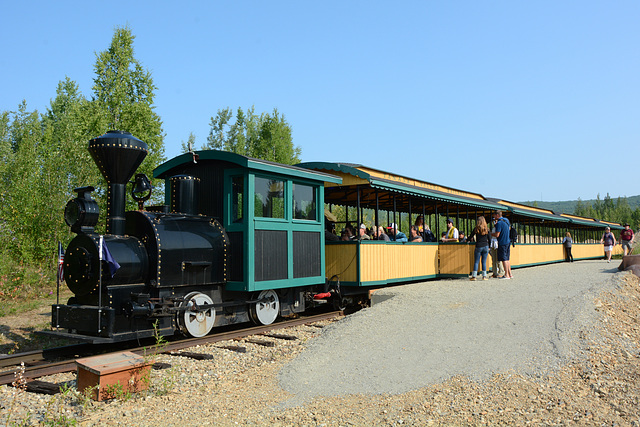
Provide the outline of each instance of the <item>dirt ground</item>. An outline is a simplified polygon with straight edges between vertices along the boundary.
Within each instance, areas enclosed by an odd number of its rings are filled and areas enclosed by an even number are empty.
[[[70,341],[56,339],[38,334],[35,332],[49,329],[51,318],[51,308],[48,304],[37,309],[26,312],[19,315],[13,315],[0,317],[0,354],[10,354],[65,345]]]
[[[173,362],[181,384],[168,394],[121,402],[101,403],[78,419],[84,425],[184,425],[193,414],[201,411],[206,400],[206,424],[225,425],[444,425],[599,425],[640,426],[640,279],[631,273],[617,273],[618,286],[614,291],[600,294],[593,303],[601,315],[597,330],[584,331],[584,340],[589,344],[587,360],[571,363],[547,377],[534,378],[513,374],[496,375],[489,381],[478,383],[462,377],[454,377],[442,383],[400,395],[354,395],[315,399],[305,405],[274,410],[269,408],[286,398],[274,381],[277,370],[303,348],[259,350],[277,352],[266,357],[256,350],[256,356],[268,361],[261,364],[247,358],[245,365],[237,365],[247,355],[234,355],[228,360],[219,356],[215,366],[206,368],[185,359]],[[26,349],[38,346],[39,338],[33,338],[33,331],[48,322],[49,307],[22,315],[0,318],[0,346],[4,349]],[[25,409],[45,405],[35,395],[24,398]],[[168,407],[182,409],[175,413],[162,412]],[[215,382],[200,381],[207,376],[215,375]]]

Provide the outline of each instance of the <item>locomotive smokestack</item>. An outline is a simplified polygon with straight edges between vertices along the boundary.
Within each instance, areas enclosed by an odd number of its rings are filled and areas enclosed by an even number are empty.
[[[129,133],[124,131],[112,130],[97,138],[90,140],[89,145],[89,151],[108,184],[107,203],[107,219],[106,234],[124,235],[125,227],[125,219],[126,185],[146,156],[149,148],[146,143],[136,138]]]

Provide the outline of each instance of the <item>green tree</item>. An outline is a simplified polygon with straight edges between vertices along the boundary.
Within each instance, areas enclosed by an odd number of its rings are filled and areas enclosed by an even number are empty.
[[[619,197],[616,202],[613,217],[615,218],[614,221],[624,224],[625,223],[632,223],[632,218],[633,212],[628,202],[626,197],[623,198]]]
[[[89,154],[87,148],[88,141],[92,136],[88,130],[87,112],[89,108],[88,101],[81,93],[77,84],[68,77],[59,83],[56,92],[56,97],[52,99],[47,111],[41,118],[41,124],[43,131],[42,144],[47,149],[38,154],[43,158],[43,170],[44,174],[42,183],[47,190],[47,202],[51,207],[43,213],[42,217],[47,217],[46,226],[52,235],[51,248],[51,253],[55,253],[55,246],[57,241],[67,242],[72,236],[62,219],[65,205],[68,200],[75,196],[73,189],[82,186],[99,182],[100,174]]]
[[[139,170],[152,178],[152,172],[164,159],[164,135],[160,118],[154,111],[155,86],[150,72],[144,69],[135,57],[133,44],[135,37],[128,27],[117,28],[108,49],[96,54],[95,75],[93,89],[93,98],[89,106],[89,131],[98,136],[111,129],[126,130],[149,145],[149,153]]]
[[[615,221],[614,216],[615,218],[615,207],[613,199],[610,196],[608,192],[603,201],[601,218],[610,221]]]
[[[596,199],[592,205],[593,213],[593,217],[600,220],[605,219],[602,217],[603,209],[603,204],[601,198],[600,200],[600,195],[598,192]]]
[[[631,226],[634,230],[638,230],[640,227],[640,206],[633,211],[631,220],[630,222]]]
[[[40,117],[37,111],[28,111],[25,101],[21,104],[11,120],[8,111],[0,116],[0,155],[3,159],[3,166],[0,172],[3,203],[0,207],[4,228],[1,238],[10,239],[4,243],[4,255],[21,262],[53,262],[57,241],[67,242],[72,236],[62,220],[65,203],[72,197],[72,189],[96,180],[100,175],[86,151],[87,138],[83,117],[87,102],[81,95],[75,82],[67,78],[58,85],[56,95],[46,113]]]
[[[218,111],[216,116],[211,118],[209,135],[207,139],[207,144],[201,148],[228,151],[247,156],[287,164],[294,164],[300,162],[301,149],[293,145],[291,128],[284,116],[274,109],[272,113],[263,113],[257,116],[253,106],[245,112],[239,107],[237,111],[235,122],[232,122],[233,114],[230,108],[225,108]]]
[[[0,112],[0,193],[4,188],[4,176],[6,170],[12,156],[10,133],[10,112],[6,111]]]
[[[42,142],[42,130],[40,122],[38,111],[28,111],[26,102],[24,100],[13,115],[13,119],[7,127],[8,137],[4,139],[3,149],[6,162],[2,171],[2,180],[0,212],[3,220],[1,237],[3,249],[9,252],[12,258],[27,262],[43,258],[47,251],[46,242],[47,236],[40,227],[40,215],[46,199],[37,192],[42,190],[45,171],[45,166],[43,158],[40,153],[47,149]]]
[[[586,216],[586,213],[587,207],[579,197],[578,199],[574,209],[574,215],[582,216]]]

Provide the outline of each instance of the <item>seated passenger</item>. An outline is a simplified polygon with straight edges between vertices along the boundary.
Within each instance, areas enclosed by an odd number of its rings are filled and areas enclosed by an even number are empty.
[[[350,241],[354,238],[353,234],[349,228],[344,228],[341,234],[341,241]]]
[[[432,231],[430,229],[429,225],[424,225],[423,240],[425,242],[436,242],[436,238]]]
[[[446,222],[447,228],[447,230],[441,240],[444,242],[457,242],[459,237],[459,234],[457,228],[453,226],[453,221],[451,218],[447,218]]]
[[[374,226],[374,239],[377,240],[390,241],[390,240],[389,236],[385,233],[383,226],[377,227]]]
[[[361,224],[358,231],[359,231],[358,240],[368,240],[372,239],[370,237],[366,232],[366,228],[365,224]]]
[[[410,229],[410,234],[409,241],[412,242],[423,242],[423,240],[418,230],[418,226],[414,225],[412,225]]]
[[[352,238],[356,236],[357,234],[357,232],[354,226],[350,223],[346,223],[345,229],[350,231]]]
[[[399,232],[397,226],[395,223],[391,223],[387,228],[389,237],[391,241],[403,242],[407,242],[408,240],[407,236],[403,233],[400,230]]]
[[[423,242],[434,242],[436,241],[435,237],[431,231],[429,225],[424,224],[424,219],[423,215],[419,215],[416,219],[415,224],[418,228],[418,233],[421,235]]]
[[[459,242],[464,243],[468,242],[468,241],[464,233],[465,232],[460,231],[459,234]]]
[[[325,218],[325,241],[338,241],[341,239],[333,232],[335,231],[333,222],[332,222],[328,219]]]

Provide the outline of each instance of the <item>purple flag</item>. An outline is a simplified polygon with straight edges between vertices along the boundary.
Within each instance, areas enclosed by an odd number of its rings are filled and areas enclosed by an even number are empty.
[[[104,242],[103,236],[100,236],[101,247],[100,250],[100,259],[106,261],[109,267],[111,277],[113,277],[118,269],[121,267],[118,262],[114,259],[107,246],[105,240]]]
[[[61,243],[59,241],[58,246],[58,269],[57,273],[58,275],[58,279],[60,282],[64,280],[63,272],[64,254],[64,250]]]

